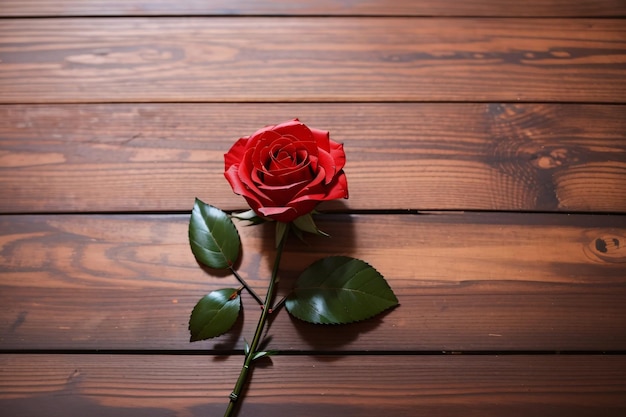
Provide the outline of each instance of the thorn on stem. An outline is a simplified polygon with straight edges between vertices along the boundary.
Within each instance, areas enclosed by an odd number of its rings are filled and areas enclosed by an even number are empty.
[[[239,287],[234,293],[230,295],[229,300],[230,301],[235,299],[239,296],[241,292],[244,288],[245,287]]]

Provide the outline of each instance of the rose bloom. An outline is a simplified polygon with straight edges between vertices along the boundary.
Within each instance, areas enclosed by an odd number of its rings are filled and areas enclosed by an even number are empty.
[[[330,139],[329,132],[310,128],[296,119],[290,121],[273,126],[262,128],[250,136],[239,139],[225,155],[225,176],[235,193],[243,196],[254,211],[261,216],[283,222],[290,222],[299,217],[310,213],[320,202],[341,198],[348,198],[347,180],[343,170],[345,163],[344,147]]]

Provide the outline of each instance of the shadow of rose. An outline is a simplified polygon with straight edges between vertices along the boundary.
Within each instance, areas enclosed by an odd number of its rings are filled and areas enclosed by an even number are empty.
[[[344,210],[322,213],[314,215],[315,223],[319,229],[330,235],[330,237],[321,236],[310,234],[304,234],[304,242],[291,233],[282,257],[279,272],[280,283],[277,292],[276,303],[280,303],[291,291],[301,273],[311,264],[325,257],[342,255],[347,256],[353,256],[357,251],[354,225],[357,215],[349,213],[343,204]],[[364,334],[374,331],[383,321],[389,310],[365,321],[341,325],[324,325],[308,323],[290,316],[293,325],[302,340],[314,350],[339,349],[338,354],[343,350],[349,350],[349,346]],[[264,225],[261,233],[263,241],[261,256],[271,260],[271,265],[275,256],[275,227],[273,223]],[[266,328],[266,335],[274,320],[280,314],[289,314],[282,305],[280,309],[271,315]]]
[[[280,300],[289,294],[294,286],[297,279],[306,268],[315,262],[325,257],[342,255],[347,256],[352,256],[356,250],[354,228],[354,215],[346,213],[321,213],[313,216],[318,229],[331,236],[325,236],[303,233],[303,240],[299,239],[294,233],[290,233],[281,261],[279,272],[280,283],[277,292],[276,300]],[[271,266],[276,253],[275,244],[275,227],[273,223],[264,225],[262,233],[263,245],[262,256],[269,260]]]

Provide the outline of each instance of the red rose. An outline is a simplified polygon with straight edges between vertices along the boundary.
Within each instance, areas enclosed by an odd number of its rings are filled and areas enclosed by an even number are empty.
[[[278,125],[265,127],[259,130],[251,136],[239,139],[225,155],[225,176],[235,193],[243,196],[251,207],[258,215],[282,222],[290,222],[300,216],[310,213],[319,202],[348,197],[347,181],[343,169],[345,162],[345,155],[342,145],[331,140],[327,131],[312,129],[295,119]]]

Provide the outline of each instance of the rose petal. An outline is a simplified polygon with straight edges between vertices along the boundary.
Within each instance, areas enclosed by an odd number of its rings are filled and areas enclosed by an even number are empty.
[[[263,215],[267,217],[274,218],[277,216],[285,215],[284,214],[291,211],[295,214],[296,212],[294,208],[290,207],[263,207],[258,210],[262,215]],[[284,221],[286,221],[279,218],[279,219],[276,220]],[[297,217],[298,216],[294,216],[293,218]],[[289,221],[291,220],[286,220]]]
[[[343,148],[343,144],[340,144],[331,140],[330,143],[330,154],[335,163],[336,170],[338,171],[344,168],[346,162],[346,158],[345,153]]]
[[[296,203],[290,203],[295,209],[295,214],[294,219],[297,217],[307,214],[314,210],[315,208],[319,203],[319,201],[314,200],[311,200],[307,201],[303,201]]]
[[[326,184],[330,183],[335,175],[336,171],[336,166],[335,162],[329,153],[322,151],[318,154],[320,166],[324,168],[325,172],[325,180],[324,180]]]
[[[224,174],[227,180],[236,194],[241,195],[246,199],[251,208],[256,209],[271,202],[270,198],[262,198],[263,193],[259,192],[253,193],[249,189],[241,180],[241,178],[238,172],[237,166],[231,166]]]
[[[241,180],[238,174],[238,166],[232,164],[224,173],[224,174],[232,189],[234,193],[241,195],[245,194],[246,187]]]
[[[300,159],[296,151],[292,156],[288,151],[284,149],[280,149],[277,153],[271,155],[269,167],[269,171],[273,172],[292,168],[298,165]]]
[[[272,205],[280,205],[278,206],[286,205],[304,188],[307,186],[307,181],[302,181],[302,182],[279,186],[270,186],[264,185],[260,186],[264,193],[273,203]]]
[[[253,151],[253,149],[248,149],[237,169],[237,173],[240,180],[247,188],[245,192],[240,195],[249,195],[253,193],[257,195],[257,197],[261,199],[265,199],[269,200],[269,198],[258,188],[257,184],[262,184],[262,179],[257,177],[257,170],[253,169],[250,165],[250,155]],[[249,176],[244,175],[249,172]]]
[[[315,187],[307,187],[301,191],[296,197],[292,199],[291,203],[297,203],[308,200],[323,201],[327,201],[340,198],[348,198],[348,193],[347,180],[344,172],[342,170],[335,178],[333,182],[327,185],[319,185]]]
[[[311,171],[307,165],[294,169],[290,170],[284,170],[277,175],[276,176],[274,172],[265,174],[263,183],[270,186],[281,186],[293,183],[306,182],[310,182],[313,178]]]
[[[313,128],[310,128],[310,130],[316,143],[317,147],[327,152],[330,152],[330,136],[329,132]]]
[[[343,198],[347,199],[349,197],[348,190],[347,178],[344,172],[342,170],[336,177],[336,181],[332,183],[327,191],[327,196],[325,200],[331,200],[336,199]]]
[[[295,202],[312,199],[319,201],[323,201],[326,196],[326,185],[322,182],[325,176],[322,168],[314,180],[310,182],[304,187],[297,192],[290,201]]]
[[[295,119],[288,122],[283,123],[275,126],[273,130],[274,131],[284,136],[292,137],[298,141],[306,141],[315,142],[311,130],[297,119]]]
[[[249,148],[253,148],[253,152],[251,156],[251,160],[254,161],[254,166],[259,169],[263,168],[262,163],[267,160],[267,157],[271,151],[272,144],[276,141],[281,139],[283,137],[281,135],[273,131],[269,131],[257,137],[252,137]],[[285,143],[289,143],[287,140]]]
[[[225,171],[229,169],[232,165],[237,164],[240,162],[244,155],[246,146],[248,142],[248,137],[244,137],[236,141],[230,149],[224,156],[225,162]]]
[[[258,130],[251,135],[250,134],[250,139],[255,139],[256,137],[260,137],[269,132],[272,132],[277,125],[268,125]]]
[[[272,167],[272,161],[275,161],[277,153],[278,155],[283,149],[286,155],[293,159],[298,147],[288,138],[282,136],[267,143],[260,144],[256,147],[254,152],[251,157],[255,168],[265,172],[271,171]]]
[[[292,158],[291,156],[289,159],[297,159],[296,163],[290,165],[285,161],[283,165],[276,166],[276,169],[269,169],[264,171],[271,175],[280,175],[284,173],[288,173],[306,166],[310,165],[310,160],[307,155],[303,158],[297,155]],[[276,164],[279,165],[278,161]]]
[[[242,195],[254,211],[262,216],[285,222],[292,221],[299,216],[309,213],[319,202],[348,196],[347,183],[343,168],[346,162],[343,145],[331,140],[328,132],[309,128],[296,119],[287,122],[262,128],[249,137],[239,139],[225,155],[225,176],[235,193]]]

